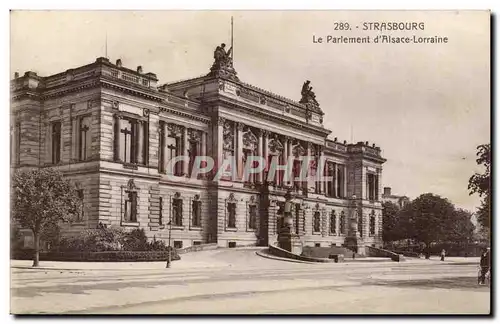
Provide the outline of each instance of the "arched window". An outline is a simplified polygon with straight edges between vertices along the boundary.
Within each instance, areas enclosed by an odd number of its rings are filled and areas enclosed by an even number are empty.
[[[317,233],[321,231],[321,224],[320,215],[320,211],[316,211],[314,212],[313,227],[313,232],[315,232]]]
[[[192,226],[195,227],[200,227],[201,225],[201,202],[200,197],[197,193],[194,197],[194,199],[192,201]]]
[[[335,234],[336,232],[336,215],[335,210],[332,210],[330,217],[330,234]]]
[[[371,236],[375,235],[375,212],[372,210],[370,217],[370,234]]]
[[[124,201],[123,218],[124,222],[137,222],[137,198],[138,194],[137,191],[137,187],[136,187],[133,179],[130,179],[127,184],[125,190]]]
[[[173,225],[176,226],[182,226],[183,224],[182,218],[183,208],[183,201],[179,192],[176,192],[172,200],[172,205]]]
[[[346,222],[345,215],[344,211],[342,211],[340,217],[340,234],[345,234]]]
[[[227,201],[227,227],[230,228],[236,228],[236,205],[237,201],[235,198],[233,193],[231,193]]]
[[[254,195],[253,197],[252,195],[250,198],[250,200],[248,203],[248,228],[251,229],[256,229],[257,227],[257,206]]]

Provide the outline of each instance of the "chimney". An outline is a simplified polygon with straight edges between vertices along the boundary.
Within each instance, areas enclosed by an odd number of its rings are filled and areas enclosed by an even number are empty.
[[[335,137],[334,140],[334,142],[337,142],[337,137]]]
[[[14,78],[16,79],[19,78],[19,72],[15,72],[14,74]]]
[[[122,67],[122,60],[121,59],[117,59],[116,62],[116,66],[118,67]]]
[[[142,66],[138,66],[137,69],[137,73],[143,73],[143,71]]]
[[[391,194],[391,187],[384,187],[384,196],[390,196]]]

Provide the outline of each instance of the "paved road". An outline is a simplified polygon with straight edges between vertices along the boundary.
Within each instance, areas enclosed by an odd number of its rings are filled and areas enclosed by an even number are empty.
[[[312,314],[357,314],[361,313],[408,314],[428,313],[435,314],[489,314],[490,289],[476,284],[476,265],[460,263],[443,263],[436,261],[421,260],[397,263],[389,262],[367,262],[336,264],[305,264],[285,262],[266,259],[256,256],[254,250],[218,250],[191,254],[185,259],[196,258],[200,265],[212,260],[216,267],[187,268],[173,262],[173,269],[75,270],[46,270],[12,269],[11,308],[12,313],[154,314]]]

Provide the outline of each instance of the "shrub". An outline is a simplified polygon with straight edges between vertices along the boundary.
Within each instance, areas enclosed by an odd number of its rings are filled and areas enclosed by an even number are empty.
[[[74,252],[85,251],[92,252],[115,251],[121,250],[124,243],[124,239],[126,234],[122,228],[100,228],[98,229],[86,229],[81,233],[78,236],[62,238],[59,242],[57,250],[61,252]]]
[[[85,252],[56,252],[44,252],[40,253],[40,259],[43,261],[63,261],[86,262],[140,262],[163,261],[167,261],[168,255],[168,251],[121,251]],[[19,253],[15,255],[15,259],[30,260],[33,256],[34,250],[24,250],[24,253]],[[180,256],[176,253],[175,249],[172,249],[171,261],[180,260]]]
[[[135,229],[125,235],[124,238],[123,250],[128,251],[147,251],[148,249],[148,242],[147,237],[144,231],[144,229]]]

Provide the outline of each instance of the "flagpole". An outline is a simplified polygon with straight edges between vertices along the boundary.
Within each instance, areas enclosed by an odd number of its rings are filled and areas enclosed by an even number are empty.
[[[233,59],[234,54],[233,39],[233,16],[231,16],[231,49],[232,47],[231,56],[232,61]]]

